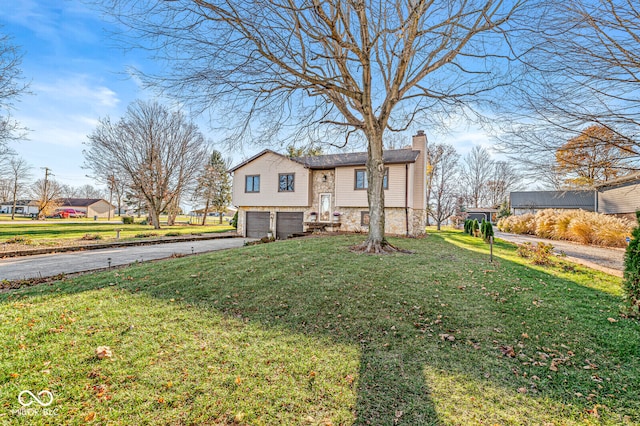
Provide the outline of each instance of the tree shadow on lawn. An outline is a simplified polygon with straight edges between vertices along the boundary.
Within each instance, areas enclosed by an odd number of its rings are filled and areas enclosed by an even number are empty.
[[[116,273],[128,278],[119,282],[118,287],[168,301],[179,291],[184,303],[269,327],[325,337],[337,342],[360,346],[361,354],[355,420],[357,424],[458,424],[501,423],[506,424],[581,423],[591,421],[618,424],[640,420],[638,343],[640,336],[637,322],[618,317],[620,298],[505,260],[491,266],[484,255],[450,244],[438,235],[420,240],[399,240],[393,243],[417,252],[413,255],[369,256],[350,253],[348,248],[359,237],[342,237],[289,241],[127,268]],[[89,290],[82,278],[60,286],[62,293]],[[101,275],[101,287],[114,280],[114,272]],[[161,283],[149,276],[163,276]]]

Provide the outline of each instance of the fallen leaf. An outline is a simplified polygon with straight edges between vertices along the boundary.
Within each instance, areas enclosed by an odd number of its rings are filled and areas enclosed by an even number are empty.
[[[609,317],[609,318],[606,319],[611,323],[614,323],[619,321],[613,318]]]
[[[513,358],[517,355],[516,354],[512,346],[500,346],[500,349],[503,354],[504,355],[508,357]]]
[[[85,422],[90,422],[94,420],[96,415],[96,413],[95,412],[91,412],[84,418]]]
[[[242,381],[242,379],[238,376],[237,378],[236,376],[235,383],[236,385],[240,385]]]
[[[95,353],[98,359],[111,358],[112,356],[112,352],[109,346],[100,346],[96,348]]]
[[[527,388],[523,387],[519,387],[521,388],[518,388],[518,393],[525,394],[527,393]]]

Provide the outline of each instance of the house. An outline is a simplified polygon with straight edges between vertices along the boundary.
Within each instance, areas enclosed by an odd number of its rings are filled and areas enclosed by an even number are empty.
[[[467,219],[472,220],[477,219],[479,223],[483,221],[483,220],[495,223],[497,220],[497,214],[499,211],[499,209],[489,208],[467,208],[466,211],[467,215]]]
[[[522,191],[510,193],[510,203],[512,214],[519,215],[529,213],[535,213],[540,210],[549,209],[557,209],[561,210],[580,209],[588,211],[596,211],[594,190],[568,190],[566,191]]]
[[[38,211],[38,204],[36,200],[17,200],[16,202],[15,215],[21,215],[28,216],[37,215]],[[11,214],[13,209],[13,202],[9,200],[10,201],[3,201],[0,205],[0,213]]]
[[[231,169],[233,176],[233,204],[238,207],[238,231],[242,236],[255,237],[266,236],[269,231],[274,232],[277,238],[286,238],[290,235],[318,228],[338,229],[342,231],[367,232],[369,217],[367,195],[366,152],[336,154],[291,158],[267,149]],[[383,158],[385,166],[385,232],[389,234],[412,235],[424,234],[426,221],[426,165],[425,161],[426,137],[423,131],[419,131],[408,148],[384,151]]]
[[[103,199],[72,198],[63,198],[56,201],[59,209],[69,208],[84,212],[88,218],[98,217],[103,218],[114,217],[115,206]]]
[[[618,179],[595,185],[596,199],[596,211],[605,214],[610,214],[618,216],[625,216],[634,221],[635,221],[635,211],[640,210],[640,173],[636,173]]]

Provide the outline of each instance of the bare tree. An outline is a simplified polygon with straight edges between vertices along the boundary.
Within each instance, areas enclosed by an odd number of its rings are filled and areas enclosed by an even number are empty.
[[[161,213],[177,203],[185,186],[195,175],[205,156],[205,138],[194,123],[189,122],[181,112],[172,112],[155,102],[136,101],[129,106],[125,115],[116,123],[112,123],[109,118],[101,119],[99,125],[89,137],[89,149],[84,151],[86,167],[98,173],[109,167],[131,182],[131,187],[141,195],[146,203],[152,224],[156,229],[160,228],[159,218]]]
[[[26,188],[27,181],[31,175],[31,167],[22,157],[15,157],[10,160],[9,165],[10,183],[12,200],[12,209],[11,220],[15,220],[15,212],[18,198]]]
[[[197,179],[197,185],[193,195],[193,200],[205,203],[203,214],[202,225],[205,225],[207,216],[209,211],[216,211],[219,215],[219,223],[222,223],[223,214],[231,202],[231,183],[230,176],[228,172],[229,165],[229,161],[224,159],[219,151],[214,150],[211,154],[208,161],[203,167],[200,174]]]
[[[11,179],[7,177],[5,178],[0,178],[0,200],[5,201],[6,201],[10,200],[11,196]],[[6,172],[5,175],[9,175]]]
[[[513,87],[515,104],[505,104],[510,111],[520,111],[521,115],[516,117],[517,121],[508,127],[502,142],[509,152],[515,153],[514,157],[529,163],[528,169],[537,169],[547,173],[553,162],[553,155],[568,140],[578,135],[592,125],[610,131],[620,143],[616,148],[629,154],[631,170],[640,170],[640,99],[637,95],[640,85],[640,9],[635,1],[627,0],[568,0],[549,4],[551,9],[547,15],[549,25],[546,30],[531,32],[532,42],[539,47],[522,56],[522,60],[533,65],[523,77],[521,84]]]
[[[58,182],[52,179],[45,177],[44,179],[40,179],[31,185],[31,191],[32,195],[37,201],[38,212],[37,215],[39,219],[43,219],[47,216],[50,216],[59,205],[59,199],[61,198],[62,190],[62,185]]]
[[[118,216],[121,216],[123,204],[123,201],[127,187],[126,182],[113,174],[107,174],[106,182],[108,186],[109,192],[109,202],[113,204],[113,198],[115,195],[115,199],[117,208]]]
[[[465,191],[470,204],[477,209],[485,200],[487,194],[486,189],[486,183],[490,180],[494,167],[494,163],[489,153],[485,148],[478,146],[474,146],[470,153],[463,158],[461,180],[465,187]]]
[[[7,35],[0,33],[0,159],[4,158],[6,161],[6,155],[9,151],[8,142],[24,137],[24,129],[11,117],[10,112],[14,102],[28,87],[21,82],[21,70],[20,68],[22,57],[17,47],[11,43],[11,38]]]
[[[76,195],[78,198],[95,199],[101,199],[105,198],[104,191],[89,184],[86,184],[76,188]]]
[[[312,138],[323,132],[343,146],[356,134],[367,141],[368,196],[370,217],[368,240],[358,248],[368,252],[394,251],[385,239],[383,142],[385,132],[407,129],[419,114],[427,120],[478,100],[489,91],[505,83],[503,63],[510,59],[507,39],[536,2],[519,0],[508,2],[487,0],[407,1],[314,0],[303,2],[284,0],[236,0],[163,2],[148,0],[110,0],[101,2],[104,9],[127,27],[127,40],[155,50],[155,55],[166,59],[168,73],[147,80],[203,110],[214,107],[221,111],[234,111],[233,115],[225,114],[229,125],[247,139],[274,140],[281,134],[302,135]]]
[[[429,213],[436,223],[438,231],[440,230],[442,222],[446,220],[456,212],[459,184],[459,167],[458,163],[459,155],[453,146],[445,144],[439,144],[432,147],[438,160],[432,169],[431,178],[432,185],[431,192],[431,201],[433,201],[433,208],[429,209]]]
[[[509,193],[519,188],[521,184],[521,177],[516,168],[506,161],[494,161],[490,176],[486,183],[485,188],[486,201],[489,207],[497,208],[503,203],[509,199]]]

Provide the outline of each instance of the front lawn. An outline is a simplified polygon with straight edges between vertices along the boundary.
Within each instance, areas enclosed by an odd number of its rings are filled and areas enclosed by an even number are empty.
[[[148,225],[137,224],[108,223],[89,221],[73,223],[73,222],[66,223],[62,221],[49,220],[43,221],[17,222],[13,224],[0,224],[0,243],[19,237],[19,240],[29,240],[31,245],[50,245],[59,242],[67,242],[80,239],[87,235],[99,235],[102,241],[116,240],[116,230],[120,229],[120,239],[128,239],[147,234],[156,234],[161,237],[167,234],[180,235],[186,235],[196,233],[207,233],[224,232],[234,230],[229,224],[209,224],[204,226],[183,224],[169,226],[163,225],[159,231]]]
[[[640,424],[640,328],[637,321],[620,317],[620,279],[577,266],[561,265],[556,268],[529,267],[515,256],[514,246],[501,242],[495,247],[496,262],[490,265],[485,243],[455,231],[445,231],[420,239],[393,239],[394,244],[416,251],[411,255],[368,256],[351,253],[348,246],[361,241],[363,236],[298,239],[135,266],[0,295],[0,333],[4,336],[0,359],[0,421],[21,424],[95,423],[100,424],[354,424],[496,424],[505,425]],[[48,411],[34,403],[32,413],[21,409],[17,399],[21,390],[50,390],[55,398]],[[100,360],[95,355],[96,347],[109,345],[114,356]]]

